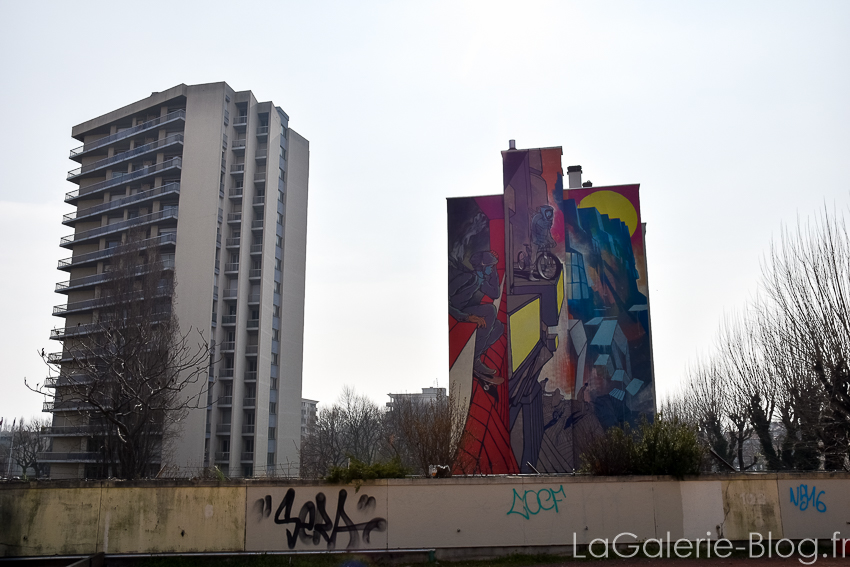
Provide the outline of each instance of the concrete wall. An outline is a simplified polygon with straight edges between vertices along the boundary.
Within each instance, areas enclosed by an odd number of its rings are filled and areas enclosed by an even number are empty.
[[[299,551],[433,548],[451,550],[484,548],[555,547],[588,544],[595,538],[612,539],[620,533],[629,533],[622,542],[669,538],[747,540],[753,532],[777,539],[831,538],[836,531],[850,538],[850,473],[809,475],[763,474],[701,477],[680,482],[663,477],[501,477],[383,480],[356,486],[270,481],[216,483],[207,481],[148,482],[0,483],[0,556],[109,553]]]

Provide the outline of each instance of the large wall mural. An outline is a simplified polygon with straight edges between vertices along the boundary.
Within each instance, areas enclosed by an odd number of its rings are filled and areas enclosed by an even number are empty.
[[[582,445],[612,425],[636,424],[642,415],[653,416],[655,408],[644,244],[637,185],[564,189],[560,148],[503,151],[504,195],[448,199],[448,265],[450,372],[452,399],[466,419],[456,472],[497,473],[569,472],[578,467]]]

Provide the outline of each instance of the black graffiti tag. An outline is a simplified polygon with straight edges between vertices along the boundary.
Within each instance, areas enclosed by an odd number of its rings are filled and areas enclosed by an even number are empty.
[[[387,527],[387,519],[376,517],[366,522],[354,523],[345,511],[345,505],[347,498],[347,492],[344,488],[339,491],[337,507],[333,523],[326,510],[326,496],[320,491],[315,497],[315,502],[309,501],[303,505],[297,517],[292,517],[292,509],[295,498],[295,489],[289,488],[274,515],[274,523],[284,525],[293,524],[292,529],[286,528],[287,543],[288,549],[294,549],[298,540],[306,544],[319,545],[324,539],[329,549],[335,549],[338,534],[349,533],[348,549],[359,548],[361,531],[364,543],[369,543],[372,531],[383,532]],[[272,499],[268,494],[264,499],[259,499],[255,505],[261,513],[261,517],[267,517],[271,514]],[[372,510],[376,504],[375,498],[363,494],[358,502],[357,509],[363,511]]]

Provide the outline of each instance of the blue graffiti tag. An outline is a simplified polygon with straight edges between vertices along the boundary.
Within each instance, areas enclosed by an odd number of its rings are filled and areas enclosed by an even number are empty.
[[[797,487],[796,492],[794,487],[790,487],[790,501],[792,505],[797,506],[802,512],[811,507],[823,514],[827,508],[825,503],[820,500],[821,496],[825,494],[825,491],[817,492],[816,487],[813,485],[810,492],[806,484],[802,484]]]
[[[533,515],[537,515],[540,511],[547,510],[553,510],[558,514],[558,503],[562,501],[566,497],[562,484],[557,491],[547,488],[536,490],[527,490],[521,496],[514,488],[512,506],[507,515],[514,514],[520,515],[526,519]],[[559,499],[555,496],[559,494],[564,498]]]

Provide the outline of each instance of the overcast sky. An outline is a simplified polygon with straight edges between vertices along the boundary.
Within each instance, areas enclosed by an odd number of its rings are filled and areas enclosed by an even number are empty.
[[[52,306],[66,301],[52,289],[68,275],[55,269],[57,260],[68,255],[57,243],[70,230],[59,222],[70,209],[62,195],[75,186],[65,181],[74,125],[173,86],[223,81],[282,107],[290,115],[290,126],[310,140],[311,156],[303,396],[331,403],[346,384],[384,404],[387,393],[447,384],[446,197],[501,193],[501,152],[514,137],[519,148],[563,146],[563,167],[579,164],[595,186],[640,182],[647,250],[656,379],[659,396],[675,388],[689,362],[709,348],[723,315],[741,308],[757,289],[759,261],[780,228],[827,206],[846,211],[850,201],[850,2],[601,2],[156,2],[0,2],[0,6],[3,131],[0,153],[4,174],[0,192],[0,356],[0,417],[40,415],[42,398],[24,389],[24,377],[40,383],[47,371],[36,352],[60,350],[48,332],[63,321],[50,316]]]

